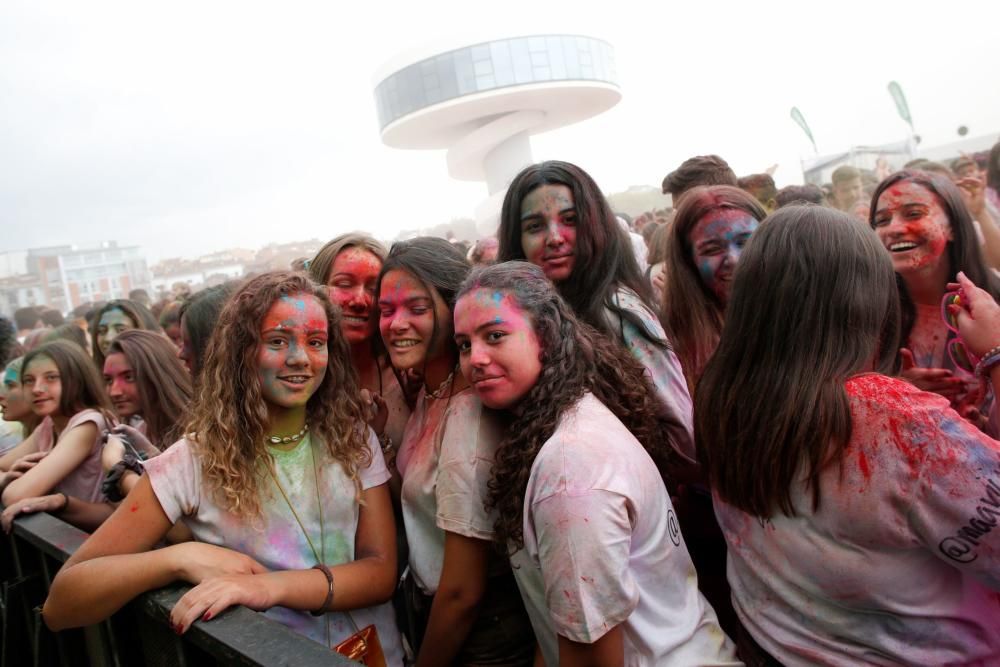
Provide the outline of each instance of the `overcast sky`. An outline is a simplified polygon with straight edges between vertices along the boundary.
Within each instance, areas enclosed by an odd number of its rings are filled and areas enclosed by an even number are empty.
[[[691,154],[720,153],[742,175],[779,163],[778,185],[801,182],[800,158],[812,155],[810,143],[788,117],[792,104],[804,111],[821,153],[904,139],[908,131],[885,89],[890,79],[901,82],[925,146],[955,140],[958,125],[968,125],[971,136],[1000,132],[1000,86],[993,32],[1000,19],[1000,2],[929,3],[943,10],[915,8],[912,2],[547,2],[228,2],[42,2],[4,0],[0,13],[0,251],[66,243],[87,246],[103,239],[142,245],[149,260],[196,255],[231,246],[256,247],[274,241],[329,237],[360,228],[388,240],[400,231],[469,216],[486,194],[485,185],[450,180],[443,152],[390,150],[379,141],[372,91],[374,72],[401,51],[443,38],[477,40],[486,27],[496,37],[544,33],[583,33],[614,44],[623,99],[617,107],[592,120],[533,138],[534,157],[567,159],[589,170],[608,193],[639,184],[658,185],[664,175]]]

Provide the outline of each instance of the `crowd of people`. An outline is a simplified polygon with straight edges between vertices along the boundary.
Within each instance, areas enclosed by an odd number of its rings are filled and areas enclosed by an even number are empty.
[[[19,517],[45,511],[92,534],[53,580],[42,618],[55,631],[105,620],[137,595],[175,581],[191,583],[169,618],[178,634],[239,604],[255,609],[315,641],[368,665],[887,665],[1000,664],[1000,425],[994,388],[1000,379],[1000,146],[947,164],[917,160],[900,170],[839,167],[828,186],[777,187],[768,173],[740,177],[718,156],[691,157],[663,179],[675,205],[630,218],[615,211],[584,169],[558,160],[531,165],[514,177],[504,200],[496,236],[468,246],[424,236],[386,246],[365,233],[343,234],[294,266],[152,304],[143,292],[64,314],[27,308],[0,322],[2,528],[9,532]]]

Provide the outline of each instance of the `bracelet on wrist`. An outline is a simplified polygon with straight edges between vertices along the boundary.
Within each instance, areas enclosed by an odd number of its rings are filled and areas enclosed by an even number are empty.
[[[144,470],[138,459],[127,451],[122,460],[113,465],[109,470],[102,485],[102,491],[107,499],[112,502],[119,502],[124,499],[124,495],[121,490],[120,483],[126,472],[131,471],[141,476]]]
[[[980,378],[984,377],[989,372],[1000,363],[1000,348],[995,348],[983,356],[976,366],[975,371],[975,375]]]
[[[332,573],[325,564],[320,563],[313,566],[313,569],[318,569],[323,573],[327,580],[328,588],[326,597],[322,605],[318,610],[310,611],[311,616],[321,616],[328,612],[333,602],[334,592],[334,581]]]

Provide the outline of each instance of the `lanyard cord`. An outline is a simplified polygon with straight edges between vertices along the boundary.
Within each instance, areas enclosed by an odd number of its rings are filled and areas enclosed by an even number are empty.
[[[317,563],[325,565],[325,542],[324,527],[318,471],[315,452],[310,438],[309,443],[310,453],[314,470],[315,488],[320,528],[320,552],[317,552],[309,534],[294,507],[290,501],[277,475],[272,466],[268,466],[268,470],[300,529],[305,537]],[[329,614],[323,614],[326,618],[326,645],[330,647],[330,635]]]

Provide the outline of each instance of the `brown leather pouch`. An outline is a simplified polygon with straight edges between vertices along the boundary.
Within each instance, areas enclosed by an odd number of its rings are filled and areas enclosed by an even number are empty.
[[[375,625],[368,625],[338,644],[333,650],[349,659],[371,667],[388,667],[385,659]]]

